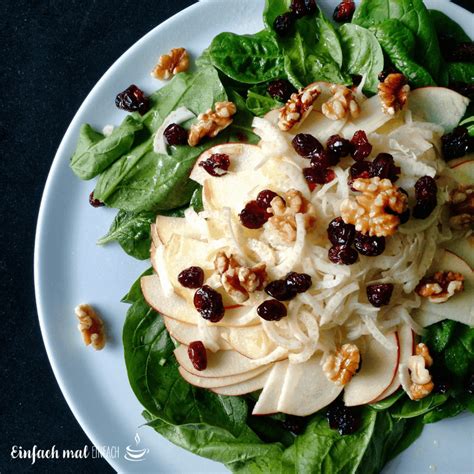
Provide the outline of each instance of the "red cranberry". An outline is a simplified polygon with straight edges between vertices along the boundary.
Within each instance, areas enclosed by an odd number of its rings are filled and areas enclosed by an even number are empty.
[[[304,0],[305,6],[306,6],[307,14],[310,15],[314,13],[316,13],[317,9],[316,1],[314,0]]]
[[[327,229],[328,238],[333,245],[351,245],[354,239],[355,233],[355,226],[351,224],[348,224],[343,221],[342,217],[337,217],[330,222]]]
[[[352,247],[344,245],[334,245],[329,249],[328,253],[328,257],[331,262],[335,264],[339,264],[348,265],[354,264],[357,260],[358,256],[357,251],[352,248]]]
[[[474,62],[474,42],[460,42],[447,49],[446,54],[446,60],[450,62],[466,62],[470,63]]]
[[[230,166],[230,157],[226,154],[214,153],[207,159],[199,163],[199,166],[203,167],[207,173],[214,177],[218,177],[222,176],[226,174]]]
[[[297,153],[301,156],[305,158],[309,158],[316,153],[324,151],[322,144],[313,136],[309,134],[299,133],[293,138],[292,143],[293,147]]]
[[[436,208],[437,202],[436,200],[420,200],[414,205],[412,212],[413,217],[417,219],[425,219],[430,216],[434,209]]]
[[[360,425],[360,417],[358,407],[346,407],[342,402],[338,400],[329,407],[326,413],[326,417],[330,428],[338,431],[341,436],[355,433],[358,429]]]
[[[166,128],[163,134],[168,144],[174,146],[179,145],[183,145],[187,144],[188,132],[181,126],[175,123],[172,123]]]
[[[307,418],[291,415],[286,415],[285,420],[283,423],[283,427],[287,430],[296,435],[301,434],[304,430],[307,424]]]
[[[331,182],[335,177],[335,172],[330,169],[324,169],[313,167],[308,168],[303,168],[303,174],[306,180],[310,184],[325,184]]]
[[[328,150],[323,150],[310,154],[311,161],[310,163],[312,167],[323,169],[333,166],[337,165],[340,161],[339,157]]]
[[[388,179],[393,182],[397,181],[399,177],[398,175],[400,172],[400,168],[395,165],[392,155],[385,153],[379,153],[375,159],[372,163],[371,168],[371,177],[378,177],[381,179]]]
[[[184,287],[194,289],[198,288],[203,285],[204,278],[204,274],[203,269],[197,266],[192,266],[185,269],[179,273],[178,278],[179,283]]]
[[[303,293],[307,291],[311,287],[312,283],[312,279],[310,275],[304,273],[290,272],[285,277],[287,287],[292,289],[298,293]]]
[[[351,140],[352,148],[351,155],[355,161],[361,161],[365,159],[365,158],[369,156],[372,150],[372,146],[369,142],[367,136],[365,132],[361,130],[355,132]]]
[[[295,20],[295,16],[291,12],[287,12],[283,14],[276,17],[273,26],[276,33],[281,37],[288,36],[292,31]]]
[[[415,196],[417,201],[428,200],[435,200],[437,196],[437,185],[435,179],[429,176],[423,176],[416,181],[415,186]]]
[[[207,367],[207,356],[206,349],[204,345],[201,341],[194,341],[189,344],[188,349],[188,356],[193,365],[196,370],[201,371],[205,370]]]
[[[376,256],[380,255],[384,252],[385,248],[385,237],[370,236],[356,231],[354,242],[355,247],[357,251],[361,254],[365,256]]]
[[[257,307],[257,314],[263,319],[267,321],[277,321],[287,316],[287,310],[285,305],[279,301],[275,299],[266,300]]]
[[[133,112],[138,111],[142,116],[149,110],[150,106],[150,102],[148,98],[144,95],[144,92],[135,85],[131,84],[127,89],[117,95],[115,101],[116,106],[121,109],[129,112]]]
[[[286,280],[274,280],[268,284],[265,288],[265,292],[270,296],[275,299],[281,301],[290,300],[296,296],[296,291],[292,288],[288,286]]]
[[[288,80],[282,79],[271,81],[267,88],[267,91],[271,97],[282,102],[285,102],[289,100],[292,94],[296,92],[296,90],[292,84]]]
[[[89,203],[92,207],[96,208],[101,207],[105,205],[103,202],[98,199],[97,200],[94,196],[94,192],[92,191],[89,196]]]
[[[296,18],[301,18],[307,15],[308,14],[304,0],[292,0],[290,5],[290,9]]]
[[[329,137],[329,138],[326,144],[327,149],[334,155],[340,158],[347,156],[352,152],[352,146],[350,141],[338,135],[333,135]]]
[[[366,291],[369,302],[375,307],[380,308],[381,306],[388,305],[394,288],[393,284],[374,284],[366,286]]]
[[[470,136],[466,127],[461,126],[456,128],[450,133],[443,135],[441,139],[442,141],[442,148],[443,156],[446,161],[461,157],[474,149],[474,139]]]
[[[367,179],[372,176],[372,163],[367,161],[361,161],[355,163],[350,167],[349,172],[349,182],[352,183],[356,179],[360,178]]]
[[[258,194],[256,201],[259,206],[263,209],[265,210],[269,208],[272,200],[276,197],[278,196],[278,194],[270,190],[267,189],[262,191]]]
[[[355,3],[350,0],[344,0],[334,9],[333,17],[334,21],[342,23],[343,22],[347,22],[351,21],[353,15],[355,10]]]
[[[224,316],[225,311],[221,295],[216,291],[207,285],[204,285],[195,292],[193,301],[195,307],[204,319],[208,320],[214,323],[219,322]]]
[[[244,209],[240,212],[239,217],[241,222],[244,227],[251,229],[260,229],[267,221],[270,215],[257,203],[258,202],[254,200],[247,203]]]

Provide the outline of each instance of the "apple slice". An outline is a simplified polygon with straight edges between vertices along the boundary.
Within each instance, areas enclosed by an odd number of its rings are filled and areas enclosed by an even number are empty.
[[[161,314],[182,322],[196,325],[200,316],[196,309],[176,294],[167,295],[164,291],[160,281],[157,275],[149,275],[141,278],[141,286],[143,294],[148,304],[154,309]],[[255,308],[251,308],[243,306],[226,309],[224,318],[220,321],[212,324],[224,327],[233,327],[254,326],[260,324],[260,319],[257,315]]]
[[[329,380],[323,371],[321,364],[321,355],[314,356],[304,363],[296,364],[289,364],[286,373],[280,398],[278,401],[278,411],[288,414],[298,416],[307,416],[323,408],[328,405],[338,397],[343,387]]]
[[[463,185],[474,185],[474,160],[468,160],[463,162],[462,162],[455,166],[451,168],[451,174],[454,179],[459,183]]]
[[[361,357],[361,368],[359,372],[355,374],[349,383],[345,386],[344,393],[344,401],[346,406],[356,406],[370,403],[381,395],[391,384],[397,372],[399,357],[399,346],[397,334],[394,332],[386,336],[392,342],[392,346],[388,348],[384,346],[375,339],[370,339],[364,352]]]
[[[261,158],[261,152],[259,146],[241,143],[228,143],[212,147],[201,154],[194,166],[189,178],[203,185],[206,179],[213,178],[219,179],[224,176],[213,177],[199,164],[203,161],[206,161],[212,154],[225,154],[229,156],[230,160],[230,166],[227,174],[234,174],[253,169]]]
[[[270,369],[267,369],[259,375],[248,380],[238,383],[231,385],[213,388],[210,389],[216,393],[222,395],[233,396],[237,396],[247,394],[263,388],[268,378],[270,373]]]
[[[464,238],[451,242],[449,242],[446,246],[447,249],[462,259],[469,265],[471,269],[474,269],[474,235],[470,235]]]
[[[275,363],[272,368],[257,402],[252,412],[252,415],[266,415],[278,412],[278,405],[281,394],[282,393],[283,383],[289,364],[288,359],[280,362]]]
[[[332,120],[327,118],[320,112],[313,110],[299,128],[290,132],[297,133],[307,133],[312,135],[318,139],[321,143],[325,143],[330,136],[338,133],[342,130],[346,123],[346,118],[339,120]]]
[[[198,237],[191,229],[187,223],[185,218],[177,217],[157,215],[155,225],[156,234],[159,239],[163,244],[167,244],[173,234],[177,234],[189,237],[196,238]]]
[[[403,325],[397,332],[398,336],[398,340],[400,349],[399,364],[406,364],[410,356],[413,355],[415,346],[415,335],[412,329],[407,325]],[[386,390],[378,397],[370,403],[375,403],[388,397],[397,391],[400,386],[400,381],[398,373],[398,369],[392,382]]]
[[[151,240],[153,245],[156,246],[160,245],[162,242],[157,232],[156,225],[155,223],[152,223],[150,227],[150,234]]]
[[[409,94],[408,103],[408,108],[415,116],[425,121],[439,125],[444,128],[445,133],[453,130],[458,124],[461,119],[464,115],[469,103],[469,99],[450,89],[442,87],[425,87],[416,89]]]
[[[464,277],[464,291],[456,294],[443,303],[432,303],[427,298],[423,298],[421,306],[416,310],[415,317],[418,323],[425,327],[445,319],[450,319],[470,326],[474,326],[474,306],[473,302],[474,294],[474,273],[471,267],[459,256],[448,250],[441,250],[427,274],[430,275],[437,271],[451,271],[461,273]]]
[[[463,163],[474,160],[474,153],[470,153],[466,155],[459,158],[454,159],[449,161],[448,163],[451,168],[453,168]]]
[[[265,372],[271,370],[267,367],[260,367],[238,374],[225,377],[209,377],[205,375],[207,370],[200,372],[198,376],[187,371],[181,366],[178,369],[182,377],[190,384],[203,388],[214,388],[234,385],[251,379]]]

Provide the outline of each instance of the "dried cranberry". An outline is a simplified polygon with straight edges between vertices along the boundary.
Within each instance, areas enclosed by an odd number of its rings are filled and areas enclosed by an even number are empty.
[[[267,221],[270,215],[259,205],[257,201],[254,200],[247,203],[244,209],[240,212],[239,217],[241,222],[244,227],[251,229],[258,229],[262,227]]]
[[[352,148],[351,155],[355,161],[361,161],[365,159],[365,158],[369,156],[372,150],[372,146],[369,142],[367,136],[365,132],[361,130],[355,132],[351,140]]]
[[[178,276],[178,280],[181,285],[186,288],[190,288],[194,289],[198,288],[203,285],[204,278],[204,274],[203,269],[197,266],[192,266],[187,268],[180,272]]]
[[[257,204],[263,209],[267,210],[270,206],[271,202],[274,198],[278,196],[278,194],[270,190],[266,189],[266,190],[261,191],[258,195],[256,199]]]
[[[458,81],[453,81],[449,83],[449,88],[453,90],[470,99],[471,101],[474,100],[474,83],[469,83]]]
[[[355,3],[350,0],[344,0],[334,9],[333,17],[334,21],[342,23],[343,22],[347,22],[351,21],[353,15],[355,10]]]
[[[358,255],[356,250],[349,246],[345,245],[334,245],[329,249],[328,253],[328,257],[331,262],[335,264],[352,265],[357,261]]]
[[[313,136],[309,134],[299,133],[293,138],[292,143],[293,147],[297,153],[301,156],[305,158],[310,158],[316,153],[324,151],[323,145]]]
[[[333,166],[337,165],[339,162],[339,158],[328,150],[329,151],[322,150],[322,151],[314,153],[310,155],[311,161],[310,163],[312,167],[323,169]]]
[[[101,201],[100,200],[95,198],[94,196],[94,192],[92,191],[89,196],[89,203],[91,206],[96,208],[104,206],[105,204]]]
[[[304,430],[307,424],[307,418],[293,415],[286,415],[285,420],[283,423],[283,428],[289,431],[296,435],[301,434]]]
[[[356,231],[354,242],[355,247],[357,251],[361,254],[365,256],[376,256],[380,255],[384,252],[385,248],[385,237],[370,236]]]
[[[306,7],[305,2],[304,0],[292,0],[290,5],[290,9],[296,18],[301,18],[307,15],[307,11]]]
[[[445,54],[445,59],[449,62],[474,62],[474,42],[461,42],[455,44],[443,51]]]
[[[412,212],[413,217],[417,219],[425,219],[430,216],[434,209],[436,208],[437,202],[436,200],[420,200],[414,205]]]
[[[330,222],[327,228],[327,232],[330,242],[334,245],[351,245],[354,239],[355,233],[355,226],[351,224],[348,224],[343,221],[342,217],[337,217]]]
[[[201,341],[194,341],[189,344],[188,349],[188,356],[192,364],[196,370],[201,371],[205,370],[207,367],[207,354],[206,349],[204,345]]]
[[[435,179],[429,176],[423,176],[416,181],[415,186],[415,196],[417,201],[431,200],[435,200],[437,195],[437,185]]]
[[[467,391],[472,395],[474,395],[474,374],[473,374],[468,378],[467,387]]]
[[[286,280],[274,280],[268,284],[265,288],[265,292],[270,296],[275,299],[281,301],[290,300],[296,296],[296,291],[292,288],[288,286]]]
[[[349,177],[350,181],[360,178],[366,179],[372,177],[372,163],[368,161],[360,161],[355,163],[350,167],[349,172]]]
[[[285,305],[279,301],[278,302],[276,299],[266,300],[257,307],[257,314],[263,319],[267,321],[277,321],[288,315],[287,314],[287,310]]]
[[[352,74],[351,77],[352,81],[352,85],[356,87],[361,83],[363,76],[358,74]]]
[[[469,134],[467,128],[462,126],[460,126],[455,128],[452,132],[442,136],[442,150],[444,159],[447,161],[464,156],[474,148],[473,139]]]
[[[195,307],[204,319],[208,320],[215,323],[221,320],[224,316],[225,311],[221,295],[216,291],[206,284],[195,291],[193,302]]]
[[[434,393],[441,393],[443,394],[448,392],[452,386],[453,382],[451,377],[448,372],[444,370],[436,369],[436,365],[432,368],[429,369],[432,374],[434,386]]]
[[[316,0],[304,0],[305,6],[306,6],[307,14],[310,15],[316,12],[317,10]]]
[[[357,431],[360,425],[360,420],[359,409],[352,407],[346,407],[342,402],[338,400],[329,407],[326,413],[327,420],[330,428],[338,431],[340,435],[348,435]]]
[[[230,157],[226,154],[214,153],[207,159],[199,163],[199,166],[203,167],[207,173],[214,177],[218,177],[222,176],[226,174],[230,166]]]
[[[285,102],[289,100],[292,94],[296,92],[296,90],[292,84],[288,80],[282,79],[271,81],[267,87],[267,91],[271,97],[282,102]]]
[[[285,279],[287,287],[291,288],[298,293],[303,293],[307,291],[311,286],[312,282],[311,276],[305,273],[290,272],[286,275]]]
[[[183,145],[187,144],[188,132],[183,127],[176,123],[172,123],[166,128],[163,134],[168,144],[174,146],[179,145]]]
[[[388,179],[393,182],[397,181],[399,177],[398,175],[400,172],[400,168],[395,165],[392,155],[385,153],[379,153],[375,159],[372,163],[371,170],[371,177],[378,177],[382,179]]]
[[[375,307],[380,308],[381,306],[388,305],[394,288],[393,284],[375,284],[366,286],[366,291],[367,297],[370,303]]]
[[[148,98],[144,95],[144,92],[135,85],[131,84],[127,89],[117,95],[115,101],[116,106],[121,109],[129,112],[133,112],[138,111],[142,115],[148,111],[150,107],[150,102]]]
[[[330,169],[324,169],[313,167],[308,168],[303,168],[303,174],[306,180],[310,184],[325,184],[331,182],[335,177],[335,172]]]
[[[327,141],[326,146],[329,151],[334,155],[340,158],[347,156],[352,152],[352,146],[350,141],[338,135],[331,135]]]
[[[273,26],[275,31],[278,35],[282,37],[287,36],[292,32],[293,26],[295,22],[295,18],[294,14],[290,12],[287,12],[283,14],[276,17]]]

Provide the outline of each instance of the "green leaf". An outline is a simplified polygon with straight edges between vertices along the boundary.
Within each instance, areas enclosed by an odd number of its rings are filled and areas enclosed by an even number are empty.
[[[143,276],[152,275],[154,271],[152,267],[150,267],[142,273],[134,283],[128,292],[121,300],[121,302],[131,304],[135,303],[135,302],[143,300],[140,281]]]
[[[377,92],[379,83],[378,74],[383,70],[384,64],[384,59],[382,49],[377,39],[371,31],[355,24],[345,23],[338,29],[341,42],[343,57],[343,69],[349,74],[360,75],[367,74],[364,90],[374,93]]]
[[[474,81],[474,63],[460,62],[455,62],[453,63],[448,63],[448,72],[450,81],[456,82],[463,82],[467,84],[472,84]]]
[[[116,216],[107,234],[97,241],[100,246],[115,241],[117,241],[126,253],[131,256],[140,260],[144,260],[150,258],[150,247],[151,243],[150,234],[150,224],[154,221],[155,217],[154,213],[148,212],[141,212],[137,213],[120,210]]]
[[[446,348],[444,353],[446,366],[452,373],[461,378],[466,376],[471,373],[474,365],[474,328],[464,325],[458,325],[455,338],[450,345]]]
[[[414,417],[416,418],[402,419],[398,422],[404,422],[404,431],[403,436],[401,436],[398,442],[388,448],[386,463],[387,462],[393,459],[406,449],[419,438],[424,428],[424,424],[421,417]]]
[[[194,210],[196,212],[200,212],[204,210],[202,198],[202,186],[199,186],[194,192],[191,198],[190,205]]]
[[[74,173],[81,179],[88,180],[98,175],[124,154],[130,150],[134,141],[136,132],[143,128],[143,124],[130,114],[119,127],[115,128],[110,136],[105,137],[100,133],[96,132],[89,124],[82,125],[76,150],[70,161],[70,165]]]
[[[255,84],[268,81],[279,77],[284,76],[283,57],[274,35],[264,30],[254,35],[239,35],[232,33],[222,33],[215,37],[212,42],[209,51],[210,57],[212,64],[226,75],[234,80],[248,84]]]
[[[458,325],[455,321],[449,320],[445,320],[436,324],[429,326],[426,331],[423,341],[429,347],[430,351],[438,352],[442,352],[447,346],[451,340],[453,336]]]
[[[415,61],[423,67],[440,85],[444,85],[443,80],[444,62],[442,58],[434,25],[429,13],[422,0],[362,0],[353,17],[352,22],[367,28],[376,27],[385,20],[394,19],[399,20],[405,27],[409,29],[414,36],[415,40]],[[384,49],[388,45],[381,44]]]
[[[401,389],[400,389],[390,396],[378,402],[374,403],[370,405],[373,409],[379,411],[386,410],[393,406],[399,399],[405,395],[405,392]]]
[[[433,423],[439,421],[443,419],[452,417],[456,416],[461,413],[464,409],[464,405],[460,402],[452,398],[450,398],[447,402],[431,411],[425,414],[422,419],[424,424]]]
[[[257,86],[250,88],[247,95],[246,104],[247,108],[255,115],[261,117],[265,115],[269,111],[282,106],[283,104],[277,100],[273,99],[266,91],[266,84],[261,86]]]
[[[407,399],[400,400],[390,411],[392,416],[397,419],[412,418],[417,417],[429,412],[435,408],[444,404],[448,398],[448,394],[432,394],[418,401]]]
[[[440,34],[441,35],[446,38],[446,37],[456,42],[470,42],[471,40],[469,36],[462,28],[462,27],[449,17],[445,14],[440,11],[436,10],[429,10],[429,13],[434,26],[439,38]]]

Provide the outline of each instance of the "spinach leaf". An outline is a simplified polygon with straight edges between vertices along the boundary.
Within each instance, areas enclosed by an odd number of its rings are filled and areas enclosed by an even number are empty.
[[[365,28],[354,24],[346,23],[341,26],[338,30],[341,42],[343,57],[343,70],[350,74],[361,75],[366,74],[367,78],[363,89],[373,93],[377,93],[379,81],[378,74],[383,70],[384,64],[384,59],[382,49],[377,39],[372,32]]]
[[[196,212],[200,212],[204,210],[202,196],[202,186],[198,186],[200,187],[196,188],[192,196],[190,201],[190,205]]]
[[[471,41],[469,36],[465,32],[460,25],[459,25],[453,20],[445,14],[440,11],[436,10],[429,10],[429,13],[434,26],[439,38],[441,35],[450,39],[456,42],[467,42]]]
[[[406,449],[419,438],[424,428],[424,424],[421,417],[417,417],[413,418],[405,419],[398,420],[399,422],[404,421],[404,431],[403,435],[396,444],[391,446],[387,453],[387,457],[386,462],[387,462],[393,459]]]
[[[266,91],[266,85],[261,86],[257,86],[250,88],[247,95],[246,104],[247,108],[255,115],[260,117],[265,115],[269,111],[282,106],[283,104],[277,100],[273,99]]]
[[[447,63],[449,77],[450,81],[454,81],[461,82],[468,84],[474,83],[474,63],[460,62]]]
[[[274,35],[266,30],[264,30],[254,35],[239,35],[232,33],[222,33],[215,37],[212,42],[209,50],[209,54],[213,65],[229,77],[237,81],[248,84],[255,84],[267,81],[284,75],[283,58],[279,47]]]
[[[128,115],[121,125],[115,129],[110,136],[104,137],[101,133],[97,132],[88,124],[82,125],[76,150],[74,154],[71,158],[70,165],[73,171],[80,179],[88,180],[98,175],[124,154],[130,150],[134,141],[135,133],[143,128],[143,124],[131,115]]]
[[[117,214],[107,234],[98,240],[97,244],[102,245],[115,241],[117,241],[125,252],[129,255],[140,260],[144,260],[150,258],[150,247],[151,243],[150,234],[150,224],[154,221],[155,217],[154,213],[148,212],[143,212],[137,213],[120,210]]]
[[[370,405],[373,409],[379,411],[386,410],[393,406],[399,399],[405,395],[405,394],[404,390],[400,389],[390,396],[378,402],[374,403]]]
[[[126,295],[122,297],[121,302],[131,304],[143,300],[141,288],[141,283],[140,281],[143,276],[151,275],[155,272],[151,266],[141,274],[133,284],[130,289]]]
[[[455,332],[457,325],[456,321],[449,320],[445,320],[433,325],[432,325],[427,328],[426,333],[423,340],[428,347],[429,347],[430,351],[439,352],[443,351],[451,340]]]
[[[422,419],[425,424],[437,422],[443,419],[452,417],[456,416],[461,413],[465,409],[464,405],[460,402],[452,398],[450,398],[447,402],[431,411],[425,414]]]
[[[425,68],[428,72],[440,85],[444,85],[443,78],[444,66],[435,29],[429,13],[422,0],[386,0],[382,2],[379,0],[362,0],[353,17],[352,22],[367,28],[373,27],[389,19],[397,19],[412,32],[415,38],[416,45],[415,50],[415,60]]]
[[[407,399],[403,399],[390,410],[391,415],[396,419],[413,418],[423,415],[444,404],[448,399],[448,394],[432,394],[418,401]]]
[[[414,35],[403,23],[395,19],[390,19],[382,22],[370,28],[380,43],[385,53],[396,68],[402,72],[408,79],[412,86],[419,87],[430,85],[435,85],[435,81],[426,69],[419,65],[415,57],[416,44]]]

